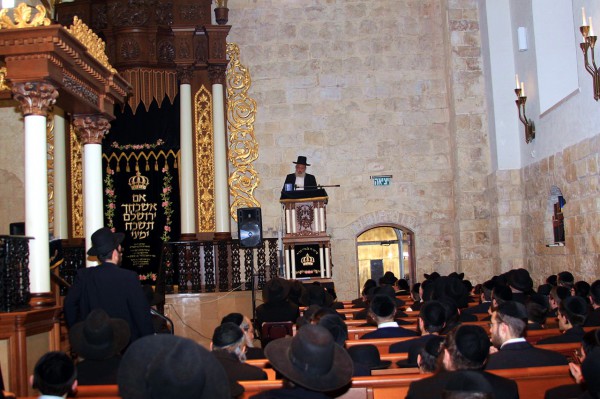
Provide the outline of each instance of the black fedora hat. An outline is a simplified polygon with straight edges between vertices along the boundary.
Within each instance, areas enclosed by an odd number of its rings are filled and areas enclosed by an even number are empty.
[[[354,363],[360,363],[371,369],[386,369],[391,365],[391,361],[381,360],[379,352],[376,346],[371,344],[363,344],[359,345],[354,345],[348,348],[348,352]]]
[[[103,227],[98,230],[92,234],[91,238],[92,246],[86,253],[90,256],[96,256],[109,254],[112,250],[117,249],[122,242],[124,238],[124,234],[112,232],[109,228]]]
[[[323,327],[316,325],[306,325],[299,329],[295,336],[282,338],[270,342],[265,349],[266,357],[277,371],[294,383],[310,390],[321,392],[333,391],[346,385],[351,381],[353,370],[353,365],[351,357],[345,349],[335,343],[331,334]]]
[[[263,289],[263,300],[266,302],[276,302],[286,300],[289,292],[290,286],[287,280],[285,280],[279,277],[275,277],[267,281]]]
[[[531,290],[533,286],[533,281],[529,273],[526,269],[520,268],[518,269],[513,269],[508,272],[508,284],[519,291],[524,292]]]
[[[124,320],[110,317],[104,310],[98,308],[91,311],[88,315],[85,320],[73,325],[69,332],[69,337],[72,349],[79,355],[86,359],[99,360],[105,359],[118,354],[126,347],[130,339],[130,331],[128,323]]]
[[[297,161],[292,163],[297,164],[308,166],[310,166],[311,165],[307,163],[307,158],[304,156],[298,156]]]
[[[182,399],[202,399],[225,398],[231,397],[230,386],[227,382],[227,374],[217,359],[209,351],[190,339],[168,334],[157,334],[143,337],[135,341],[127,350],[121,361],[118,373],[119,394],[124,399],[144,399],[148,398],[161,399],[177,398]]]

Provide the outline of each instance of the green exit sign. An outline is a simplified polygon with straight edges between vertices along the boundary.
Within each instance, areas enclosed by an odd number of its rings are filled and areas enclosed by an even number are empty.
[[[374,186],[389,186],[391,181],[392,176],[390,175],[383,175],[381,176],[372,176],[370,177],[373,181]]]

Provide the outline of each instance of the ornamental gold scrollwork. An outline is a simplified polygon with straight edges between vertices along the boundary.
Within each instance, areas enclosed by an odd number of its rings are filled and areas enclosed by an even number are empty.
[[[229,66],[226,73],[227,89],[227,120],[229,132],[229,160],[235,169],[230,175],[228,180],[230,192],[233,199],[230,209],[230,216],[237,221],[237,209],[247,207],[261,207],[259,203],[254,196],[254,190],[258,187],[260,179],[253,166],[253,162],[259,157],[259,147],[254,132],[254,127],[257,105],[255,100],[248,96],[248,91],[251,85],[251,77],[249,71],[240,61],[240,51],[238,45],[234,43],[227,43],[227,54],[229,58]]]
[[[83,146],[79,140],[75,127],[71,124],[70,129],[70,153],[71,157],[70,168],[71,196],[71,201],[72,207],[71,211],[72,219],[72,238],[84,238],[84,226],[83,217],[84,213],[83,206],[83,185],[82,162],[83,157],[82,150]]]
[[[13,13],[13,20],[8,14],[11,9],[0,9],[0,29],[11,29],[26,28],[42,26],[47,26],[51,23],[50,19],[46,17],[47,11],[43,5],[38,5],[34,8],[38,11],[32,19],[32,7],[23,2],[16,7],[12,9]]]
[[[8,84],[6,78],[7,73],[7,69],[6,67],[2,67],[1,69],[0,67],[0,91],[7,91],[11,90],[11,88]]]
[[[214,232],[216,229],[216,215],[214,199],[214,134],[212,122],[212,96],[209,90],[203,84],[195,95],[194,102],[195,133],[194,137],[197,154],[196,155],[196,192],[198,208],[197,209],[197,224],[199,232]]]
[[[113,73],[117,73],[116,69],[110,64],[105,50],[106,46],[104,41],[97,35],[84,23],[75,15],[72,26],[66,30],[86,47],[87,47],[89,53],[106,68]]]

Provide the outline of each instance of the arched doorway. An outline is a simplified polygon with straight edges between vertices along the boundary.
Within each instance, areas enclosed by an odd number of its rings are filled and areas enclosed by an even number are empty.
[[[358,262],[358,286],[360,290],[367,279],[371,278],[377,281],[386,271],[392,271],[397,278],[405,278],[412,285],[414,281],[415,272],[414,241],[414,233],[410,230],[401,226],[388,226],[384,225],[371,228],[359,234],[356,241]]]

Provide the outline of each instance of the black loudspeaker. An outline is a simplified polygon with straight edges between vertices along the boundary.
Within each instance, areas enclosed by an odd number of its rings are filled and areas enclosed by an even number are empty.
[[[249,208],[241,208],[237,210],[238,226],[238,239],[239,237],[241,247],[250,248],[261,246],[262,236],[262,229],[261,208],[255,207]]]
[[[14,235],[23,236],[25,235],[25,223],[23,222],[13,222],[15,223],[10,223],[9,227],[10,235]]]

